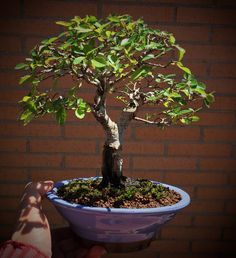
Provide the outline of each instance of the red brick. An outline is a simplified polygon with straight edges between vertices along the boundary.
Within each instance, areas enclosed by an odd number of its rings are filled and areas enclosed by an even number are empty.
[[[104,137],[104,133],[102,127],[99,125],[98,125],[90,126],[92,125],[86,126],[69,125],[65,127],[65,136],[68,138],[73,138],[92,139],[100,139]]]
[[[26,181],[28,178],[28,173],[26,169],[16,168],[0,168],[1,180],[9,180]]]
[[[20,0],[13,0],[9,1],[5,1],[1,3],[0,16],[3,17],[7,18],[12,17],[16,17],[20,16]]]
[[[177,11],[177,22],[197,23],[222,24],[231,24],[229,25],[235,24],[235,20],[236,12],[234,9],[226,9],[220,8],[222,9],[218,9],[210,8],[212,9],[206,8],[197,8],[179,7]]]
[[[194,61],[196,62],[191,62],[191,63],[187,60],[186,59],[185,64],[191,71],[196,77],[205,77],[207,74],[207,64],[205,63]]]
[[[203,156],[230,156],[231,152],[231,149],[229,145],[225,144],[169,144],[169,146],[168,151],[169,155],[180,156],[196,156],[194,157]]]
[[[188,158],[189,159],[184,158],[180,158],[160,157],[133,157],[133,168],[136,169],[143,169],[148,170],[153,169],[176,169],[180,170],[187,169],[195,169],[196,167],[196,162],[194,159]]]
[[[112,13],[121,14],[127,14],[127,13],[133,17],[133,18],[137,19],[141,17],[146,21],[144,22],[151,22],[172,21],[174,17],[174,8],[170,7],[158,7],[154,6],[150,7],[151,6],[125,5],[105,4],[104,3],[103,10],[103,17],[107,16]]]
[[[227,254],[226,253],[234,251],[235,249],[234,244],[233,246],[231,242],[213,241],[193,241],[192,246],[193,253],[194,252],[198,252],[200,253],[205,252],[218,254],[221,253]]]
[[[236,174],[234,173],[235,174],[230,174],[229,177],[229,185],[236,185]]]
[[[101,162],[102,158],[98,156],[90,155],[83,156],[81,155],[67,155],[65,159],[65,164],[66,168],[80,168],[99,169],[101,166]]]
[[[189,128],[179,127],[175,127],[167,128],[166,130],[162,130],[158,128],[149,126],[145,126],[147,127],[139,127],[135,128],[135,135],[136,139],[140,140],[144,140],[149,141],[147,140],[158,141],[169,140],[176,141],[180,141],[187,140],[185,141],[192,140],[199,140],[200,136],[200,132],[199,128],[195,128],[187,127]]]
[[[180,25],[174,24],[176,25],[163,25],[157,26],[157,28],[173,33],[178,43],[180,41],[193,42],[208,42],[209,40],[209,27],[207,26],[194,26],[194,25],[190,27],[188,26]]]
[[[192,223],[192,218],[193,220],[192,215],[191,217],[188,213],[187,215],[182,213],[183,214],[179,213],[175,218],[175,219],[170,221],[169,223],[168,221],[168,225],[173,226],[182,226],[186,227],[191,225]]]
[[[156,143],[152,143],[138,142],[140,143],[134,142],[130,142],[126,141],[123,147],[123,149],[124,153],[129,154],[163,154],[164,150],[164,146],[165,145]]]
[[[230,171],[234,171],[236,166],[236,160],[230,159],[215,159],[211,158],[213,159],[205,159],[201,160],[200,164],[200,168],[206,170],[217,170]]]
[[[0,151],[2,151],[9,152],[7,151],[14,152],[25,152],[26,150],[26,140],[14,139],[0,139]]]
[[[187,252],[189,248],[189,243],[188,241],[180,240],[157,240],[157,243],[153,242],[151,244],[149,248],[149,250],[153,251],[154,252],[173,252],[171,253],[180,252]]]
[[[181,239],[189,240],[190,239],[199,239],[204,240],[202,239],[209,240],[216,240],[221,238],[221,230],[217,228],[200,228],[202,227],[196,228],[193,227],[189,228],[181,228],[181,230],[180,231],[179,227],[164,227],[162,230],[162,235],[161,233],[162,238],[167,239],[173,239],[173,238],[178,240]]]
[[[24,182],[23,184],[20,184],[19,182],[17,183],[9,183],[1,184],[0,191],[0,196],[4,196],[13,197],[11,196],[17,197],[19,198],[23,192],[25,186]]]
[[[0,70],[1,68],[3,69],[9,68],[11,69],[15,69],[13,68],[17,65],[16,64],[24,62],[24,57],[21,55],[2,55],[0,61]]]
[[[20,75],[18,73],[11,71],[7,71],[3,72],[0,72],[0,86],[4,88],[7,84],[8,89],[11,88],[17,87],[18,86],[19,78],[20,80]],[[2,94],[1,92],[0,94]]]
[[[20,52],[21,50],[21,41],[19,37],[9,36],[0,36],[0,43],[1,41],[0,47],[0,51],[13,52]]]
[[[59,152],[60,153],[69,153],[73,152],[84,153],[95,153],[96,149],[96,142],[94,141],[82,141],[76,140],[78,141],[66,140],[49,140],[51,141],[45,140],[32,140],[30,143],[30,151],[33,152],[40,152],[45,153],[49,152],[55,153]]]
[[[14,106],[3,106],[2,108],[1,106],[0,119],[1,119],[5,121],[10,120],[16,121],[16,120],[19,116],[18,108]]]
[[[207,215],[201,216],[203,215],[199,215],[195,217],[194,224],[197,226],[203,226],[212,227],[210,226],[217,227],[230,227],[235,224],[235,216],[215,215]]]
[[[210,70],[210,76],[218,78],[226,77],[233,78],[231,77],[235,78],[235,73],[236,65],[233,63],[226,63],[222,64],[212,64]]]
[[[26,136],[45,137],[49,137],[47,136],[53,137],[57,137],[61,135],[61,130],[60,126],[47,124],[39,124],[33,123],[26,126],[20,125],[22,124],[16,123],[18,124],[5,124],[1,125],[0,130],[0,134],[3,136]]]
[[[41,0],[40,2],[28,0],[26,0],[25,3],[25,15],[31,17],[51,17],[49,18],[56,17],[54,18],[63,17],[68,17],[70,18],[74,16],[79,16],[83,17],[86,15],[96,15],[97,11],[96,4],[94,3],[82,2],[84,3],[75,2],[51,1]]]
[[[186,51],[185,58],[186,59],[192,59],[196,60],[197,59],[209,61],[207,60],[227,61],[230,61],[235,60],[236,54],[236,49],[235,47],[227,46],[228,47],[222,46],[202,45],[186,45],[185,43],[184,47]]]
[[[24,95],[28,93],[27,91],[23,90],[2,90],[1,92],[0,90],[1,98],[2,105],[4,102],[4,104],[8,103],[6,104],[12,104],[16,105],[22,98]],[[5,88],[7,84],[2,87],[3,88]]]
[[[173,173],[175,172],[166,172],[165,175],[165,179],[168,183],[172,184],[181,185],[194,185],[192,186],[198,185],[202,185],[200,186],[207,185],[225,185],[227,182],[227,175],[223,174],[215,174],[214,177],[210,176],[209,173],[183,172]]]
[[[0,166],[9,167],[59,167],[60,165],[62,160],[61,156],[57,155],[40,155],[24,154],[18,153],[20,154],[2,154],[0,160]]]
[[[222,112],[218,113],[218,112],[216,113],[203,113],[199,114],[200,119],[199,122],[195,123],[197,125],[208,125],[213,126],[218,125],[227,126],[231,126],[235,124],[235,119],[234,112]]]
[[[215,43],[221,43],[228,44],[226,43],[232,44],[236,43],[236,38],[234,36],[236,33],[236,29],[234,28],[227,28],[223,27],[225,28],[213,28],[212,35],[212,42]]]
[[[199,187],[197,191],[197,196],[198,198],[202,198],[210,200],[216,199],[214,200],[223,200],[228,199],[235,200],[236,198],[236,189],[231,187],[232,188],[216,187],[217,188],[209,187]]]
[[[232,96],[231,98],[231,96],[223,97],[216,96],[215,98],[215,102],[212,104],[211,109],[219,109],[220,111],[225,110],[235,110],[236,108],[236,104],[235,106],[236,101],[236,97]]]
[[[231,142],[236,140],[236,130],[234,129],[230,129],[226,128],[222,129],[212,128],[208,128],[204,129],[204,140],[207,141],[221,142],[224,141]]]
[[[25,48],[27,52],[30,52],[31,48],[32,49],[44,39],[44,37],[36,36],[38,37],[30,37],[30,36],[26,38],[25,43]]]
[[[224,78],[226,79],[221,79],[217,78],[219,79],[211,79],[205,80],[205,82],[207,86],[210,91],[216,91],[214,92],[219,93],[230,94],[228,93],[236,94],[236,86],[235,88],[236,83],[236,79]]]
[[[85,169],[81,170],[75,169],[69,169],[63,168],[62,170],[58,169],[43,169],[45,170],[39,169],[33,169],[31,173],[31,177],[33,181],[47,180],[49,179],[54,181],[55,182],[66,179],[70,179],[84,177],[91,177],[96,176],[97,169]]]
[[[227,214],[231,215],[232,214],[236,214],[236,209],[235,200],[228,200],[226,204],[226,205],[225,209]]]
[[[50,21],[39,19],[41,20],[23,19],[13,19],[9,20],[1,20],[0,23],[0,32],[3,33],[10,35],[21,35],[42,36],[48,36],[59,33],[60,31],[60,26],[56,25],[54,21]]]
[[[11,198],[0,198],[0,210],[13,210],[14,214],[16,210],[16,209],[19,205],[19,198],[13,197],[9,197]]]
[[[160,182],[163,182],[163,172],[161,171],[148,172],[148,173],[145,171],[141,171],[137,170],[139,171],[132,170],[132,172],[131,177],[136,178],[142,178],[146,179],[153,180]],[[126,176],[128,175],[125,172]]]
[[[192,200],[190,206],[189,205],[188,210],[189,212],[198,213],[212,213],[223,212],[224,208],[224,200],[215,200],[211,198],[208,199],[210,200],[202,200],[198,198],[199,199],[196,199]]]

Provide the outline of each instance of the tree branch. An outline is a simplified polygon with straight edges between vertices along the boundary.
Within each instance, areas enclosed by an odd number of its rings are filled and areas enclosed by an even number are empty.
[[[144,62],[144,63],[153,67],[158,67],[165,68],[169,66],[169,65],[173,63],[172,59],[171,61],[164,65],[160,64],[150,63],[152,62]]]
[[[164,119],[162,122],[162,120],[158,122],[156,121],[152,121],[148,120],[138,117],[136,117],[135,115],[134,120],[141,122],[145,122],[143,123],[155,125],[162,127],[165,125],[169,125],[169,123],[164,121]]]

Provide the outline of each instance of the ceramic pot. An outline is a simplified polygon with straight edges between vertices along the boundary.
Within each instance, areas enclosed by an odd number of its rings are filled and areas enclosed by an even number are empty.
[[[165,186],[179,193],[183,199],[174,205],[169,206],[154,208],[126,209],[128,208],[109,208],[89,207],[77,204],[70,203],[62,199],[57,196],[57,191],[63,184],[67,184],[72,180],[65,180],[56,183],[53,189],[48,193],[47,197],[55,206],[59,212],[69,223],[72,229],[77,235],[83,239],[88,240],[93,244],[104,244],[111,251],[119,252],[128,251],[133,251],[146,248],[155,237],[157,232],[163,224],[172,219],[176,213],[185,207],[190,203],[190,196],[184,191],[171,185],[163,184]],[[159,182],[152,181],[158,185]],[[84,180],[90,179],[92,178],[84,178]]]

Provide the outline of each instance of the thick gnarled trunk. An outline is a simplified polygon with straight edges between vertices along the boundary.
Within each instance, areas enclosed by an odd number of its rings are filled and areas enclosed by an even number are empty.
[[[122,146],[121,146],[117,149],[105,144],[104,146],[103,153],[102,175],[103,177],[102,184],[100,184],[104,187],[108,186],[109,184],[117,187],[122,185],[123,178],[123,165],[122,150]]]
[[[124,181],[123,170],[122,145],[123,141],[123,137],[125,130],[128,126],[130,122],[133,118],[138,109],[139,105],[138,101],[134,101],[129,107],[124,109],[121,115],[120,119],[117,123],[111,120],[107,113],[106,106],[106,96],[109,89],[109,85],[105,81],[101,81],[97,89],[96,94],[94,99],[95,103],[92,109],[92,112],[97,121],[101,124],[104,130],[106,138],[103,151],[102,168],[102,173],[103,179],[101,185],[103,187],[110,185],[117,187],[122,186],[122,182]]]

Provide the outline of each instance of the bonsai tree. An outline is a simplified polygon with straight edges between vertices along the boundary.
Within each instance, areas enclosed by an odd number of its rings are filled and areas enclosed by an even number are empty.
[[[77,16],[69,21],[60,21],[56,23],[64,27],[65,31],[57,36],[44,40],[33,48],[25,62],[17,65],[15,69],[22,69],[28,73],[20,78],[19,84],[30,85],[30,91],[20,102],[22,109],[20,119],[25,125],[33,120],[48,114],[52,114],[60,125],[65,124],[68,110],[74,110],[75,116],[79,119],[85,118],[86,112],[90,112],[102,127],[105,133],[105,140],[102,163],[102,188],[111,185],[117,187],[121,186],[124,180],[122,169],[122,148],[124,132],[133,120],[163,128],[176,124],[188,124],[199,120],[195,113],[199,111],[204,104],[208,107],[214,98],[212,93],[207,93],[205,85],[197,81],[189,69],[182,62],[185,50],[177,44],[173,34],[156,29],[149,28],[142,19],[134,20],[128,15],[111,15],[101,21],[93,16],[87,16],[83,18]],[[114,97],[121,101],[123,106],[118,121],[111,120],[108,112],[107,101],[108,97]],[[75,83],[66,91],[55,86],[59,78],[70,75]],[[80,96],[80,91],[85,85],[94,88],[94,100],[90,102]],[[52,80],[51,86],[46,89],[41,87],[41,81]],[[140,110],[148,106],[151,111],[144,116],[140,116]]]

